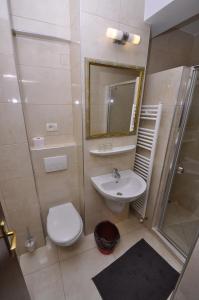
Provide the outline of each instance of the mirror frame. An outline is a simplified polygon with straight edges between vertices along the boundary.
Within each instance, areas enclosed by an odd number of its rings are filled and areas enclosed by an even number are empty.
[[[121,64],[114,63],[101,60],[97,60],[88,58],[85,58],[85,110],[86,132],[86,139],[106,138],[126,136],[135,135],[137,131],[139,115],[142,92],[143,85],[144,79],[145,69],[146,68],[137,66]],[[90,90],[91,74],[90,69],[92,65],[97,66],[109,67],[116,68],[131,69],[139,72],[139,78],[138,95],[136,101],[135,119],[134,126],[135,124],[133,131],[125,132],[105,133],[92,135],[90,129],[91,101]]]

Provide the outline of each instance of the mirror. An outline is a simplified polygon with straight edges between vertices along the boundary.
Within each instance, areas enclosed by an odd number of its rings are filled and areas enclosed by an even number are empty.
[[[144,68],[113,64],[105,62],[87,59],[86,62],[86,133],[87,139],[105,137],[129,135],[135,135],[138,121],[139,109],[144,73]]]

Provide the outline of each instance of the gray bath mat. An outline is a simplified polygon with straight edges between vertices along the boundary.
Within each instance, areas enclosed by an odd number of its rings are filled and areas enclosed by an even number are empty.
[[[166,300],[169,296],[174,288],[179,277],[179,273],[170,266],[144,239],[143,238],[118,259],[92,279],[94,282],[103,300]]]

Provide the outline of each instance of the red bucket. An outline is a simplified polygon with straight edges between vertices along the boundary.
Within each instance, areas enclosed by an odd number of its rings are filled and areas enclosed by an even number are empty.
[[[95,229],[94,234],[96,243],[100,252],[107,255],[112,253],[114,249],[120,238],[120,235],[118,230],[116,226],[112,223],[108,221],[104,221],[100,223],[95,227]]]

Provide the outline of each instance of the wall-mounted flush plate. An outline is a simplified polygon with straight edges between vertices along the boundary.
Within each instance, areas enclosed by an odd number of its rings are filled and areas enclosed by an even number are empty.
[[[51,172],[59,171],[64,170],[66,170],[68,166],[68,160],[67,155],[61,155],[63,156],[47,157],[43,158],[44,164],[44,166],[46,173]]]
[[[57,131],[58,129],[58,124],[56,123],[46,123],[46,130],[49,131],[54,132],[52,131]]]

